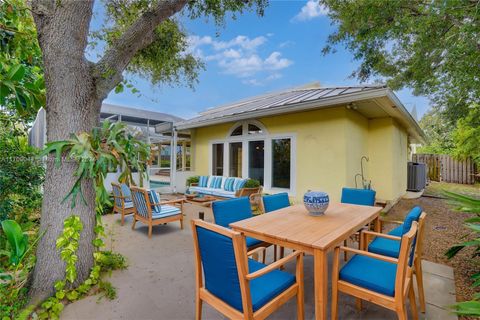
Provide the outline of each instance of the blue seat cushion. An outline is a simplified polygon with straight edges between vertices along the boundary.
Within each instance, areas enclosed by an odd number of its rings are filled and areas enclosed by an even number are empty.
[[[279,270],[275,270],[250,281],[250,287],[253,312],[258,310],[267,303],[287,289],[295,283],[295,277],[289,273]],[[267,266],[256,261],[248,259],[249,273],[255,272]]]
[[[134,207],[132,206],[134,206],[132,201],[124,201],[124,207],[125,209],[132,208]]]
[[[162,205],[159,213],[152,211],[152,219],[156,219],[163,218],[171,216],[180,214],[180,209],[174,206],[166,205]]]
[[[290,202],[289,200],[288,193],[284,192],[285,193],[280,193],[272,195],[263,196],[263,203],[265,211],[265,212],[269,212],[281,209],[290,206]]]
[[[249,248],[257,245],[262,243],[263,242],[254,238],[248,237],[246,237],[246,244],[247,248]]]
[[[339,279],[372,291],[393,297],[395,293],[396,264],[391,263],[369,257],[359,255],[355,255],[340,269]]]
[[[403,230],[402,235],[407,233],[410,229],[412,225],[413,222],[416,221],[418,222],[420,216],[422,212],[422,208],[418,206],[416,206],[410,211],[404,220],[403,226]]]
[[[398,258],[400,247],[401,241],[399,240],[395,240],[378,237],[376,237],[370,244],[368,248],[368,251],[378,254],[395,258]]]
[[[402,237],[403,233],[403,224],[400,225],[388,232],[389,235],[398,236],[398,237]]]

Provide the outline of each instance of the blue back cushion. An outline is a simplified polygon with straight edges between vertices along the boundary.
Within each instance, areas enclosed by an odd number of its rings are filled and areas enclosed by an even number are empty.
[[[418,206],[416,206],[410,211],[404,220],[403,225],[402,235],[408,232],[410,229],[412,225],[413,221],[417,221],[417,223],[422,212],[422,208]]]
[[[148,190],[149,201],[151,206],[152,212],[153,213],[160,213],[161,211],[161,206],[159,205],[154,205],[154,203],[159,203],[160,201],[160,200],[157,194],[154,190]]]
[[[236,191],[239,190],[243,188],[246,182],[246,179],[238,178],[236,178],[234,184],[233,188],[234,190],[232,191]]]
[[[230,177],[226,179],[224,186],[224,190],[229,191],[234,191],[234,188],[235,178]]]
[[[221,186],[222,181],[222,177],[220,176],[212,177],[211,181],[208,187],[211,188],[219,189]]]
[[[365,189],[343,188],[342,193],[341,202],[343,203],[360,205],[373,206],[375,202],[376,191],[372,190]]]
[[[113,185],[112,183],[112,189],[114,196],[115,205],[118,207],[122,207],[122,202],[120,196],[121,198],[122,194],[120,187],[119,189],[117,185]]]
[[[200,175],[199,180],[198,186],[201,187],[207,187],[208,179],[210,177],[206,176],[201,176]]]
[[[208,291],[228,304],[238,310],[243,310],[239,280],[232,239],[228,237],[206,229],[197,226],[196,228],[205,281],[205,286]]]
[[[269,212],[273,211],[290,206],[290,202],[289,200],[288,193],[284,192],[285,193],[280,193],[272,195],[263,196],[263,201],[265,212]]]
[[[133,189],[132,193],[134,204],[135,204],[136,212],[140,215],[146,218],[148,218],[148,211],[147,206],[149,205],[146,200],[143,192],[134,190]]]
[[[128,201],[131,201],[131,192],[129,187],[124,183],[121,184],[121,189],[124,197],[129,198],[124,200]]]
[[[242,197],[229,200],[220,201],[216,201],[212,203],[212,209],[215,221],[215,223],[224,227],[229,228],[229,224],[231,223],[249,218],[253,216],[250,204],[249,197]]]

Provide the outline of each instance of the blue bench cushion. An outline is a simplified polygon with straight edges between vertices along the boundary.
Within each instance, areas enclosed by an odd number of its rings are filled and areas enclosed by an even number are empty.
[[[247,248],[248,248],[258,245],[262,243],[263,242],[254,238],[248,237],[246,237],[246,244]]]
[[[339,279],[345,281],[363,288],[393,297],[395,293],[396,264],[391,263],[368,257],[359,255],[355,255],[340,269]]]
[[[230,178],[226,178],[224,185],[224,190],[227,191],[231,191],[229,192],[235,191],[234,188],[235,178],[229,177]]]
[[[243,188],[246,182],[246,179],[239,178],[235,178],[235,181],[233,187],[234,191],[237,191]]]
[[[399,254],[401,241],[399,240],[395,240],[378,237],[376,237],[370,244],[368,248],[368,251],[382,255],[397,258]]]
[[[191,193],[195,192],[200,194],[217,196],[219,197],[232,198],[236,198],[235,192],[225,191],[227,190],[208,188],[204,187],[200,187],[192,186],[194,187],[189,187],[189,192]]]
[[[273,211],[290,206],[289,197],[288,198],[288,193],[284,192],[285,193],[280,193],[272,195],[263,196],[263,203],[265,211],[265,212],[269,212]]]
[[[207,176],[200,176],[199,179],[198,186],[201,187],[208,187],[208,185],[207,185],[209,177]]]
[[[343,188],[342,190],[341,203],[360,205],[372,206],[375,204],[375,200],[376,192],[373,190],[363,189],[347,188]]]
[[[222,181],[222,177],[220,176],[212,176],[210,180],[209,178],[209,183],[208,188],[219,189],[221,188]]]
[[[152,218],[155,219],[163,218],[171,216],[180,214],[181,213],[180,209],[174,206],[168,205],[162,205],[159,213],[153,212],[152,213]]]
[[[257,311],[267,303],[287,289],[295,283],[295,277],[289,273],[278,270],[274,270],[264,275],[252,280],[250,283],[250,287],[253,312]],[[249,273],[255,272],[267,266],[259,262],[249,259],[248,263],[249,267]]]

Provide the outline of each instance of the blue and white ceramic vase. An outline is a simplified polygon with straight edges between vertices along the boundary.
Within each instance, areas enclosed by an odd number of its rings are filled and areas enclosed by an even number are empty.
[[[311,215],[315,216],[319,216],[323,215],[328,207],[329,203],[329,197],[327,193],[318,191],[307,191],[304,196],[304,205]]]

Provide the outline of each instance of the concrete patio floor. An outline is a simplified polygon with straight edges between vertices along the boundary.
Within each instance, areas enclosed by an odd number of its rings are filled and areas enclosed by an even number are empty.
[[[189,221],[191,217],[197,218],[200,207],[186,204],[185,209],[185,230],[180,230],[179,223],[170,223],[166,225],[154,227],[152,239],[148,239],[146,226],[138,223],[135,231],[131,231],[131,218],[127,218],[125,226],[120,226],[119,215],[108,215],[103,218],[108,235],[106,243],[107,249],[119,252],[127,257],[129,264],[128,270],[112,272],[111,276],[105,277],[117,288],[117,298],[111,301],[97,296],[90,296],[65,307],[60,319],[166,319],[173,320],[194,319],[194,278],[193,247]],[[427,309],[425,314],[419,314],[420,319],[457,319],[446,308],[455,302],[455,288],[452,269],[446,266],[423,261]],[[355,302],[352,297],[340,294],[339,299],[339,319],[397,319],[396,313],[364,301],[364,309],[360,312],[355,309]],[[313,290],[313,258],[306,255],[305,260],[305,319],[314,319]],[[296,319],[296,304],[294,298],[269,317],[269,319]],[[204,304],[202,319],[225,319],[222,315],[208,305]],[[205,213],[205,220],[212,221],[212,212],[208,209],[202,208]],[[293,273],[295,265],[291,263],[285,269]],[[272,249],[268,248],[267,261],[271,261]],[[332,256],[330,254],[330,273]]]

